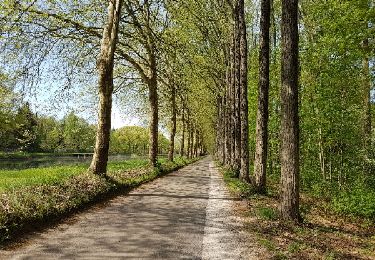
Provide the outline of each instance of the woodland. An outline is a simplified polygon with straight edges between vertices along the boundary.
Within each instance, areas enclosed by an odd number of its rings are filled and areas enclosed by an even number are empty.
[[[280,220],[301,223],[304,217],[299,193],[307,193],[317,200],[326,201],[336,213],[375,221],[375,186],[374,77],[374,3],[370,0],[158,0],[112,0],[108,1],[86,0],[0,0],[0,149],[5,152],[94,152],[89,171],[100,176],[107,173],[108,154],[117,153],[147,155],[150,166],[157,167],[159,154],[167,154],[171,162],[178,156],[196,157],[209,154],[225,169],[232,172],[234,178],[250,185],[254,193],[266,195],[269,191],[269,180],[276,180],[279,190],[278,199]],[[97,124],[90,123],[72,112],[61,119],[37,113],[22,98],[25,93],[41,93],[51,91],[47,85],[56,81],[61,95],[77,88],[85,94],[74,97],[83,104],[95,103]],[[114,99],[120,99],[125,106],[137,105],[147,127],[125,127],[113,131],[111,124],[111,114]]]

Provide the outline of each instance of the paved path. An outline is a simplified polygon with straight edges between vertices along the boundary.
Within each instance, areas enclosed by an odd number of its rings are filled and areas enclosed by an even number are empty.
[[[74,221],[69,221],[37,235],[21,247],[11,251],[0,251],[0,259],[256,259],[256,249],[252,240],[241,231],[242,225],[241,219],[234,214],[233,208],[236,202],[227,191],[222,179],[209,157],[152,182],[144,185],[126,195],[111,200],[105,207],[93,208],[74,217]]]

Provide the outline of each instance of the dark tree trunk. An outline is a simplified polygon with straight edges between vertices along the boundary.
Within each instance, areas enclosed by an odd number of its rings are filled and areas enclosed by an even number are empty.
[[[254,167],[254,183],[256,190],[260,193],[265,193],[266,189],[266,176],[267,162],[268,140],[268,122],[269,114],[268,110],[269,96],[269,68],[270,60],[269,56],[270,50],[269,32],[270,28],[270,8],[271,10],[270,0],[262,0],[261,4],[260,35],[259,71],[258,100],[258,105],[256,127],[256,145]]]
[[[186,126],[185,119],[185,110],[183,105],[182,112],[182,137],[181,144],[180,155],[183,156],[184,156],[185,142],[185,124]]]
[[[240,118],[241,122],[240,123],[240,143],[241,141],[240,152],[241,157],[240,166],[240,179],[249,182],[249,160],[248,127],[248,107],[247,74],[248,69],[247,66],[248,51],[247,42],[246,23],[245,19],[244,0],[239,0],[239,22],[240,44]]]
[[[194,129],[193,124],[191,125],[190,134],[190,142],[191,140],[190,149],[190,158],[193,158],[194,156],[194,134],[195,130]]]
[[[281,24],[282,46],[282,69],[281,78],[282,82],[281,95],[281,182],[281,202],[280,209],[281,217],[286,220],[291,220],[296,222],[300,221],[299,206],[299,127],[298,104],[298,43],[299,39],[298,32],[298,0],[282,0],[282,20]]]
[[[225,164],[228,166],[232,165],[231,164],[232,157],[231,142],[231,128],[232,130],[231,121],[231,57],[229,57],[229,61],[227,67],[227,74],[226,91],[225,96],[226,94],[225,103],[225,129],[226,127],[225,134]],[[229,48],[231,54],[231,45]]]
[[[150,78],[148,84],[149,95],[150,113],[149,138],[150,138],[149,155],[149,161],[151,165],[155,166],[157,165],[158,143],[158,104],[157,81],[157,77],[156,58],[153,52],[150,55],[151,67],[151,73]]]
[[[198,152],[198,148],[199,138],[198,130],[195,130],[195,136],[194,151],[194,157],[197,157]]]
[[[240,72],[241,68],[241,62],[240,43],[240,39],[239,16],[239,1],[237,1],[235,11],[235,55],[234,60],[235,66],[234,75],[235,73],[234,92],[234,116],[235,136],[234,134],[235,152],[234,169],[236,172],[238,178],[241,164],[241,133],[240,102],[240,98],[241,88],[240,90],[241,74]]]
[[[227,155],[226,154],[226,140],[227,136],[226,129],[227,131],[226,122],[226,100],[225,93],[223,97],[222,96],[221,109],[222,113],[221,118],[221,132],[222,130],[221,137],[221,148],[222,160],[222,164],[225,164]],[[203,146],[203,142],[202,141],[202,146]],[[202,148],[203,151],[203,147]]]
[[[222,164],[224,163],[223,158],[222,148],[223,144],[223,130],[224,126],[223,121],[223,108],[222,97],[218,96],[217,95],[216,102],[217,115],[216,124],[216,138],[215,142],[216,150],[215,152],[218,159]]]
[[[230,118],[231,116],[230,128],[231,134],[230,132],[231,154],[231,161],[230,165],[233,169],[235,167],[236,157],[236,150],[235,141],[236,127],[235,122],[236,124],[236,101],[235,97],[236,89],[236,75],[235,71],[236,69],[235,54],[236,40],[235,33],[234,31],[232,36],[231,57],[231,72],[230,97]]]
[[[170,138],[170,145],[169,149],[168,158],[169,161],[173,161],[174,157],[174,146],[175,142],[176,126],[176,87],[173,85],[172,84],[171,95],[172,114],[172,116],[171,120],[172,126]]]
[[[190,115],[188,115],[187,133],[188,136],[186,137],[188,138],[187,143],[188,147],[187,148],[187,157],[190,158],[191,158],[191,131],[192,125],[190,121]]]
[[[109,1],[108,14],[108,20],[103,32],[100,55],[97,62],[97,67],[99,75],[98,87],[99,89],[99,103],[98,126],[96,136],[96,141],[93,158],[89,170],[96,174],[105,174],[107,169],[111,126],[112,95],[113,91],[113,79],[114,57],[118,35],[118,30],[121,13],[122,0],[115,0],[113,1]]]

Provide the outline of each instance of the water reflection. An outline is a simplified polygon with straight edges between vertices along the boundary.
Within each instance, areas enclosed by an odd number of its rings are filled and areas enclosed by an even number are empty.
[[[30,168],[36,168],[53,166],[72,165],[88,165],[91,161],[93,155],[86,155],[84,156],[71,155],[67,156],[53,156],[55,155],[47,156],[28,157],[22,158],[0,158],[0,169],[7,170],[18,170]],[[146,157],[139,156],[135,157],[130,155],[111,155],[108,160],[113,162],[118,161],[122,161],[132,159],[141,159]]]

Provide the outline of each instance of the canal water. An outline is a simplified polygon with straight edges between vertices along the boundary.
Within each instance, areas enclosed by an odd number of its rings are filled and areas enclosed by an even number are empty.
[[[53,155],[49,156],[38,156],[32,157],[34,156],[23,158],[0,158],[0,170],[15,170],[31,168],[36,168],[53,166],[72,165],[80,165],[85,164],[89,165],[92,159],[92,155],[79,156],[75,155],[63,156],[57,156]],[[147,157],[141,157],[126,155],[112,155],[108,157],[110,162],[121,161],[132,159],[143,159]]]

